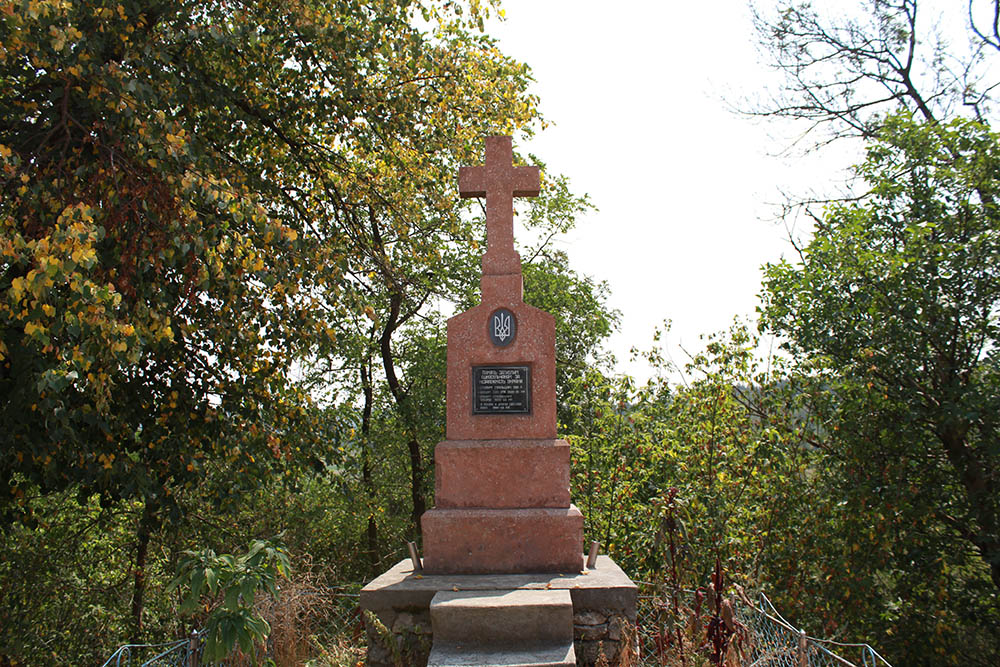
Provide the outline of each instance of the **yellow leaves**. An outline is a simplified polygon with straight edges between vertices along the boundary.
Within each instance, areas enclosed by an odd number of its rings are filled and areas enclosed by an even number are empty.
[[[25,278],[21,277],[13,278],[10,291],[10,294],[13,298],[14,303],[19,303],[25,291]]]
[[[76,264],[85,266],[89,268],[93,265],[96,259],[96,251],[94,247],[82,247],[82,246],[74,249],[71,254],[71,258]]]
[[[79,31],[71,27],[65,30],[60,29],[54,25],[49,25],[49,32],[51,39],[51,45],[56,52],[62,52],[68,41],[74,40],[74,35],[80,35]]]
[[[187,143],[185,136],[186,132],[182,127],[176,134],[168,133],[166,135],[168,145],[167,148],[171,155],[175,155],[182,152]]]
[[[53,317],[55,313],[55,309],[52,305],[48,304],[43,304],[42,309],[46,316]]]
[[[102,467],[105,469],[112,469],[112,464],[115,458],[115,454],[103,454],[98,455],[97,460],[103,464]]]
[[[11,157],[12,153],[11,149],[7,146],[3,144],[0,144],[0,157],[5,159]]]

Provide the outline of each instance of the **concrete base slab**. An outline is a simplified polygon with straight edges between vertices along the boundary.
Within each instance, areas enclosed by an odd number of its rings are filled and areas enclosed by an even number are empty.
[[[493,648],[488,647],[464,648],[460,646],[435,646],[431,651],[427,667],[575,667],[576,659],[573,645],[571,640],[569,643],[521,647],[515,649],[501,647]]]
[[[381,616],[381,612],[391,612],[395,610],[428,610],[432,599],[438,591],[538,590],[569,590],[574,609],[619,609],[627,619],[635,621],[636,615],[637,587],[612,559],[603,555],[598,557],[595,568],[576,573],[494,574],[490,575],[414,573],[409,559],[403,560],[364,587],[360,595],[360,606]],[[391,627],[394,617],[381,620]]]
[[[445,509],[435,508],[424,513],[421,519],[424,540],[424,569],[429,573],[455,573],[578,572],[583,569],[582,546],[583,516],[574,505],[567,508],[495,509]]]
[[[515,589],[491,591],[439,591],[432,599],[430,606],[434,643],[499,645],[514,646],[525,643],[573,643],[573,611],[571,597],[568,590],[527,590]]]

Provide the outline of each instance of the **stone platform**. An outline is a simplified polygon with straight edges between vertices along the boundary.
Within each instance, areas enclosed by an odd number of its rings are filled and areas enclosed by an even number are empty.
[[[410,560],[404,560],[365,586],[361,593],[360,606],[374,616],[365,620],[369,643],[367,664],[373,667],[388,667],[398,661],[402,664],[423,667],[427,665],[433,639],[430,608],[437,592],[543,590],[568,591],[572,603],[576,665],[588,666],[596,664],[599,651],[603,651],[610,665],[619,664],[621,651],[635,628],[637,587],[608,556],[599,556],[594,569],[572,574],[414,574]]]

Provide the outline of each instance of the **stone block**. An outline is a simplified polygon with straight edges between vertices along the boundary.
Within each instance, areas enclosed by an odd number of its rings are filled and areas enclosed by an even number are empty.
[[[588,610],[600,610],[604,615],[619,614],[634,622],[636,618],[637,587],[609,556],[602,555],[597,558],[596,567],[577,574],[552,573],[446,574],[414,573],[409,559],[404,559],[365,586],[360,593],[360,607],[375,613],[381,618],[395,619],[399,611],[427,610],[433,597],[440,590],[454,590],[473,591],[518,589],[569,590],[573,601],[574,613],[579,614]]]
[[[577,663],[573,642],[563,644],[523,645],[515,646],[435,646],[432,650],[427,663],[428,667],[575,667]]]
[[[574,616],[574,624],[579,625],[601,625],[608,622],[608,617],[604,614],[598,611],[590,609],[586,609],[578,613]]]
[[[556,439],[555,370],[555,323],[552,315],[521,302],[519,294],[511,294],[506,297],[483,303],[449,319],[447,325],[446,436],[448,440],[505,439]],[[473,414],[472,395],[472,366],[513,365],[527,366],[530,370],[531,409],[529,414]],[[513,343],[499,348],[491,342],[488,327],[492,312],[500,307],[508,309],[515,316],[517,333]]]
[[[433,598],[430,607],[435,644],[442,641],[457,644],[508,644],[533,643],[546,644],[573,641],[573,610],[571,597],[568,590],[532,590],[514,589],[491,591],[440,591]]]
[[[584,641],[576,640],[574,644],[578,667],[592,667],[602,663],[612,665],[619,665],[621,647],[618,641]],[[603,661],[600,657],[603,652]]]
[[[428,574],[453,573],[485,574],[489,573],[548,572],[576,573],[583,569],[582,544],[583,517],[575,505],[565,509],[543,508],[517,509],[431,509],[422,516],[424,547],[423,567]]]
[[[570,445],[564,440],[477,440],[445,441],[438,444],[435,450],[435,503],[438,508],[567,508],[570,504],[569,478],[570,468]]]

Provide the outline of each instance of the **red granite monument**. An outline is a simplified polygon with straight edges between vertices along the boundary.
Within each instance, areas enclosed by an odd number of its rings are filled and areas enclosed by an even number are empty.
[[[513,166],[511,137],[487,137],[485,166],[460,168],[459,186],[462,197],[486,197],[487,249],[482,258],[481,304],[447,321],[447,437],[435,450],[436,507],[422,515],[424,570],[429,573],[474,573],[581,572],[583,565],[582,514],[569,502],[569,444],[556,438],[555,367],[555,323],[551,315],[524,303],[520,258],[513,245],[513,197],[538,196],[540,183],[538,167]]]
[[[555,319],[523,302],[521,263],[513,245],[513,198],[539,195],[540,177],[538,167],[513,166],[511,137],[487,137],[485,165],[460,168],[459,183],[462,197],[486,197],[488,247],[482,258],[481,304],[447,321],[447,437],[435,449],[435,507],[422,515],[423,559],[415,552],[365,586],[360,595],[369,642],[365,664],[376,667],[404,664],[422,667],[589,667],[598,664],[631,664],[631,635],[620,630],[635,623],[637,588],[606,555],[588,562],[584,571],[582,515],[569,501],[570,447],[556,436]]]

